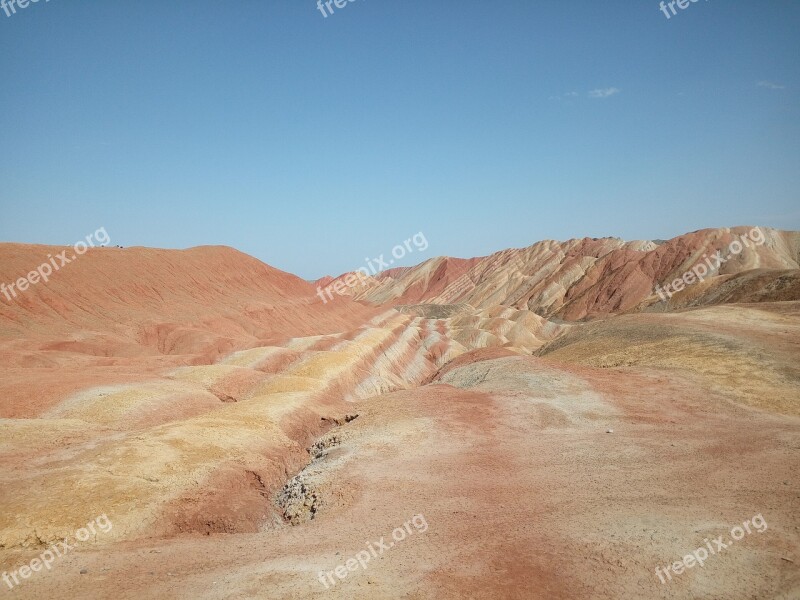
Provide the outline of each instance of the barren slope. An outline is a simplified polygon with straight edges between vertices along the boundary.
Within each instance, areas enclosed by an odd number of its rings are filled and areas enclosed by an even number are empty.
[[[596,241],[528,248],[528,267],[504,272],[505,259],[433,262],[385,274],[394,281],[422,273],[397,309],[364,305],[347,297],[323,304],[312,285],[225,247],[173,251],[94,249],[14,304],[0,303],[0,572],[13,572],[102,513],[115,524],[112,531],[89,541],[13,590],[18,598],[544,598],[794,598],[800,596],[800,368],[800,301],[776,302],[796,288],[795,235],[772,232],[767,251],[745,256],[742,268],[673,298],[675,306],[724,302],[751,302],[665,312],[642,312],[583,323],[552,322],[538,313],[588,314],[603,307],[642,309],[637,290],[654,279],[641,270],[655,259],[648,244]],[[655,571],[759,513],[770,527],[741,539],[705,564],[661,584]],[[343,579],[322,577],[417,515],[424,516],[426,530],[414,529]],[[52,249],[1,245],[0,282],[35,267]],[[703,232],[680,261],[663,257],[658,272],[671,274],[689,264],[713,235]],[[453,289],[464,277],[477,279],[464,300]],[[386,277],[372,290],[393,293]],[[542,259],[550,266],[525,276]]]
[[[202,248],[185,251],[95,249],[14,304],[2,306],[6,329],[0,350],[7,359],[0,383],[0,433],[0,506],[0,548],[22,548],[51,543],[80,526],[87,511],[117,513],[113,539],[128,539],[185,532],[254,531],[274,517],[259,502],[304,462],[308,443],[348,412],[349,401],[421,384],[452,358],[472,348],[502,345],[516,352],[530,353],[563,329],[525,311],[502,309],[438,320],[366,307],[345,298],[323,305],[311,285],[227,248]],[[14,258],[4,272],[36,263],[52,249],[5,247]],[[53,506],[53,495],[70,493],[73,502]],[[225,498],[230,489],[239,490],[240,500],[230,505]]]
[[[654,286],[667,284],[720,251],[727,262],[712,268],[703,286],[691,287],[685,293],[699,304],[719,303],[746,296],[738,287],[751,286],[748,279],[733,277],[760,268],[760,301],[800,300],[800,271],[800,233],[761,228],[763,239],[758,235],[739,253],[731,253],[730,245],[752,231],[751,226],[697,231],[663,242],[641,241],[625,242],[617,238],[571,240],[566,242],[543,241],[523,249],[505,250],[484,258],[467,260],[436,257],[412,268],[385,271],[363,285],[345,290],[357,298],[377,303],[418,304],[423,303],[446,304],[466,303],[480,309],[501,305],[526,309],[549,318],[553,317],[572,321],[642,309],[660,302]],[[680,293],[669,301],[670,305],[679,306],[686,301]],[[696,294],[702,290],[706,295],[697,301]]]
[[[479,350],[460,356],[424,387],[358,401],[350,409],[360,417],[329,432],[314,447],[314,460],[301,476],[305,499],[313,498],[314,519],[305,521],[301,510],[294,525],[268,523],[250,532],[116,544],[101,551],[90,549],[68,556],[59,568],[17,590],[22,599],[58,593],[72,597],[89,597],[234,599],[255,598],[727,598],[795,598],[800,592],[800,481],[800,422],[797,418],[749,407],[723,388],[713,389],[698,382],[690,366],[680,366],[680,347],[665,345],[665,365],[590,366],[515,355],[504,349]],[[761,343],[756,320],[763,314],[769,328],[776,320],[789,329],[772,332],[779,344],[765,351],[777,365],[794,356],[798,305],[775,309],[730,309],[722,316],[706,309],[679,316],[679,325],[720,318],[738,343],[728,352],[747,358],[751,344]],[[655,571],[721,535],[730,545],[705,563],[662,584]],[[385,548],[332,585],[325,575],[383,538]],[[730,529],[759,514],[769,527],[732,542]],[[627,339],[653,328],[648,315],[629,318]],[[558,351],[560,360],[584,362],[584,351],[566,352],[581,341],[579,330],[573,330],[574,342]],[[766,395],[783,385],[775,370],[764,377]],[[425,519],[401,535],[394,533],[417,514]],[[229,485],[226,503],[240,503],[240,490]],[[260,505],[268,512],[274,501],[265,496]],[[734,333],[741,321],[751,326]]]

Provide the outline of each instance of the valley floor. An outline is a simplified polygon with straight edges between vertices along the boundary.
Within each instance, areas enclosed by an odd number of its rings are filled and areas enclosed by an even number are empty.
[[[290,504],[294,525],[280,518],[279,492],[264,478],[258,508],[234,486],[214,499],[265,516],[254,530],[204,531],[195,522],[214,505],[198,494],[173,506],[187,514],[184,534],[162,529],[75,550],[57,561],[50,572],[38,572],[6,595],[17,598],[245,599],[254,598],[620,598],[797,599],[800,595],[800,422],[790,396],[800,390],[796,361],[800,339],[799,302],[772,306],[715,308],[668,315],[632,315],[576,328],[531,357],[495,347],[461,353],[420,386],[326,406],[331,420],[319,437],[296,484]],[[727,547],[709,553],[704,565],[664,573],[663,569],[722,536]],[[15,570],[42,550],[22,545],[0,551],[0,570]],[[752,365],[759,388],[741,394],[742,382],[718,365],[737,365]],[[285,420],[301,409],[288,404],[270,414],[287,429]],[[121,442],[110,432],[105,455],[122,456]],[[689,328],[696,333],[676,348],[671,336]],[[730,539],[733,527],[752,523],[739,540]],[[50,497],[49,502],[71,503],[70,497]],[[50,462],[47,477],[59,477]],[[647,353],[661,347],[660,359]]]

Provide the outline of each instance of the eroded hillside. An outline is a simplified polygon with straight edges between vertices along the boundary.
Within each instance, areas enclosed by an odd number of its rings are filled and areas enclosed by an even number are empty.
[[[543,241],[527,248],[505,250],[484,258],[467,260],[447,258],[430,259],[415,267],[394,269],[377,274],[360,285],[346,288],[345,293],[376,303],[411,304],[468,304],[482,310],[500,305],[526,309],[544,317],[575,321],[648,308],[663,310],[656,286],[674,281],[699,264],[709,265],[704,280],[666,299],[669,306],[700,305],[734,301],[774,301],[800,299],[800,233],[761,228],[738,227],[726,229],[703,230],[662,242],[644,241],[626,242],[618,238],[578,239],[565,242]],[[735,244],[744,239],[740,252]],[[719,251],[722,264],[714,258]]]
[[[800,523],[798,519],[800,447],[800,300],[785,298],[796,290],[797,234],[770,232],[761,250],[649,311],[653,282],[663,282],[727,239],[721,230],[660,244],[606,240],[541,244],[485,259],[429,261],[410,270],[394,270],[351,297],[321,302],[314,286],[225,247],[172,251],[110,248],[93,250],[15,303],[0,304],[0,571],[14,572],[101,514],[112,526],[12,590],[17,597],[154,598],[697,598],[789,598],[800,593]],[[662,584],[654,570],[758,514],[770,527],[746,536],[705,566]],[[0,280],[38,263],[51,249],[1,245]],[[392,543],[364,560],[365,540],[393,539]],[[365,563],[340,576],[335,569],[356,555]],[[404,539],[391,538],[405,522]]]

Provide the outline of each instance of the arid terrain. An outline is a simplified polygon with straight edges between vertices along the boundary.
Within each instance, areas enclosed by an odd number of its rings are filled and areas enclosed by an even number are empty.
[[[316,287],[347,278],[347,274],[310,283],[225,246],[178,250],[96,247],[13,300],[0,296],[0,573],[16,574],[0,585],[0,598],[258,599],[263,598],[442,598],[799,599],[800,595],[800,233],[762,228],[760,241],[729,251],[752,227],[696,231],[668,241],[625,241],[614,238],[547,241],[473,260],[442,257],[368,277],[326,303]],[[0,243],[0,282],[14,282],[63,248]],[[717,253],[725,260],[664,301],[657,292]],[[701,548],[709,549],[704,563],[662,570]],[[44,566],[34,562],[64,539],[73,547]],[[78,532],[101,515],[114,526],[80,538]],[[749,523],[739,540],[733,530]]]

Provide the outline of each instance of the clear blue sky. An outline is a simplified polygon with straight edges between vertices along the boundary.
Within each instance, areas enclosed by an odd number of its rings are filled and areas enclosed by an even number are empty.
[[[750,224],[800,230],[800,2],[769,0],[696,2],[667,20],[655,0],[597,1],[358,0],[324,18],[313,0],[102,0],[40,0],[9,17],[0,13],[0,241],[70,244],[104,225],[115,244],[178,248],[207,244],[227,244],[306,278],[355,269],[421,230],[431,245],[426,252],[408,255],[405,265],[438,255],[475,256],[545,240],[578,237],[668,238],[698,228]]]

